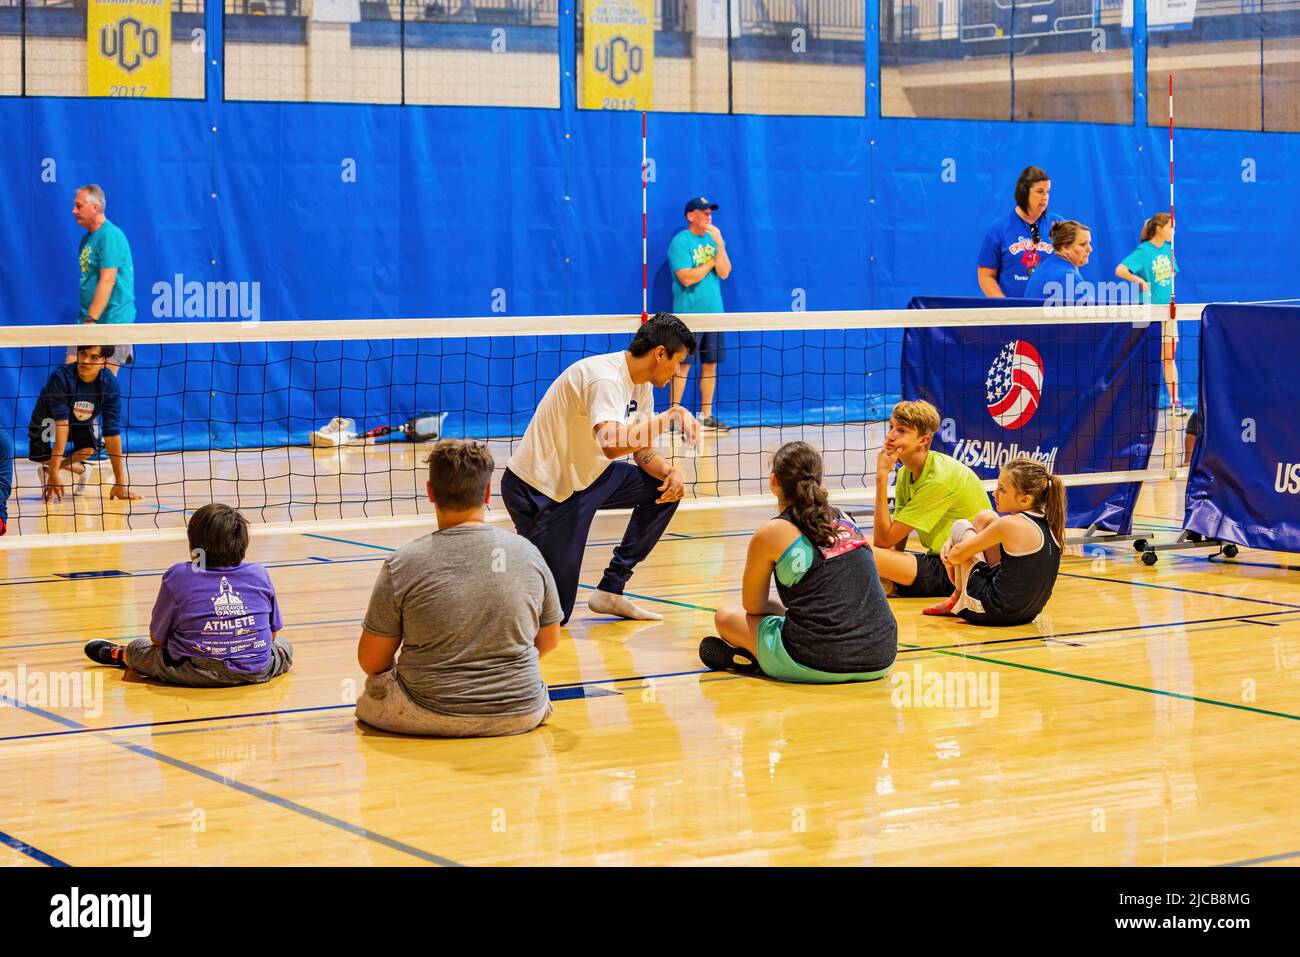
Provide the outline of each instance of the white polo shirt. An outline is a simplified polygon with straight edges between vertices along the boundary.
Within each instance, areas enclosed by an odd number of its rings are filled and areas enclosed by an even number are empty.
[[[506,465],[517,477],[558,503],[591,486],[611,463],[594,436],[594,426],[603,421],[625,422],[634,417],[654,415],[653,387],[650,382],[634,385],[628,369],[626,353],[620,352],[581,359],[569,367],[550,386],[538,406],[522,440]]]

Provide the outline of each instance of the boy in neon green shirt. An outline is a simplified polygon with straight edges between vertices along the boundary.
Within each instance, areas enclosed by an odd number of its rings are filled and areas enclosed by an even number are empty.
[[[938,554],[957,519],[972,519],[977,513],[991,508],[990,498],[973,470],[949,456],[929,449],[940,423],[938,410],[926,401],[903,401],[892,410],[884,446],[878,456],[873,535],[873,550],[876,566],[888,592],[891,583],[900,597],[947,597],[955,588]],[[925,553],[915,553],[902,550],[911,531],[916,531]],[[888,479],[900,462],[892,515],[888,503]]]

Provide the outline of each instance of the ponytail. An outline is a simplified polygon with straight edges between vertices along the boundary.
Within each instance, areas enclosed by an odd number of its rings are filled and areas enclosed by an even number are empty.
[[[821,484],[823,467],[821,457],[812,446],[804,442],[791,442],[785,444],[774,454],[772,468],[789,509],[792,520],[801,533],[818,546],[828,547],[838,539],[834,523],[839,513],[829,502],[828,494]]]
[[[1043,500],[1043,509],[1045,518],[1058,544],[1062,545],[1064,541],[1064,533],[1066,525],[1066,495],[1064,486],[1060,478],[1054,474],[1049,473]]]

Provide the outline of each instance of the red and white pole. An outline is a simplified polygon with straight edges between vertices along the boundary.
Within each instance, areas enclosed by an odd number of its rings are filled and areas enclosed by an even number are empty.
[[[1174,262],[1174,245],[1176,237],[1174,214],[1174,94],[1173,75],[1169,74],[1169,153],[1170,191],[1169,206],[1171,231],[1170,248],[1171,269]],[[1174,289],[1175,276],[1171,273],[1171,298],[1168,318],[1172,321],[1176,319],[1176,309]]]

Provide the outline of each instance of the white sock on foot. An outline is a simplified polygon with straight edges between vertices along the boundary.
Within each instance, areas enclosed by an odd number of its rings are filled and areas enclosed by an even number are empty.
[[[595,590],[588,601],[589,610],[598,614],[612,615],[632,620],[640,620],[655,621],[662,620],[663,615],[643,609],[629,600],[623,595],[610,593],[602,590]]]

